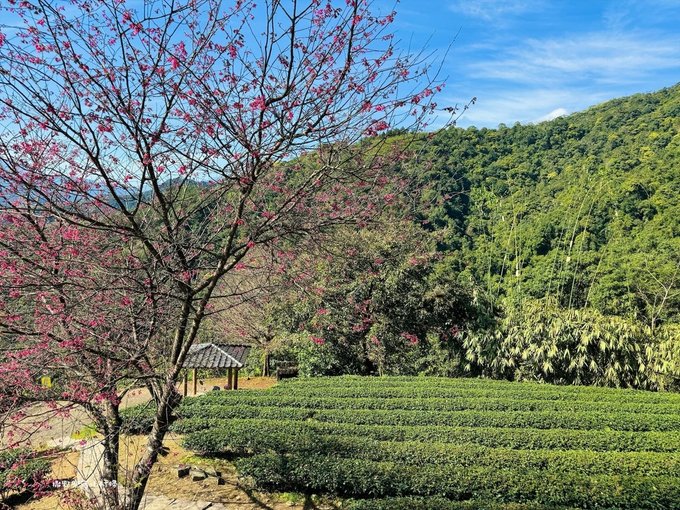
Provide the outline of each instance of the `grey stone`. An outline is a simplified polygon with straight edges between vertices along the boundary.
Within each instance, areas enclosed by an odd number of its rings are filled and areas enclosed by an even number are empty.
[[[222,504],[199,500],[200,501],[192,501],[180,499],[173,499],[160,495],[149,495],[144,498],[139,510],[226,510],[229,508]]]
[[[188,476],[191,470],[190,466],[179,465],[181,466],[177,466],[177,474],[178,478],[182,478]]]
[[[203,469],[203,470],[208,476],[215,477],[220,477],[222,473],[214,468],[212,467],[208,467]]]
[[[207,478],[207,474],[203,471],[198,469],[191,469],[189,474],[191,478],[192,481],[201,481],[206,479]]]
[[[216,485],[218,486],[223,485],[225,484],[225,480],[222,477],[218,476],[216,477],[209,477],[208,479],[211,485]]]

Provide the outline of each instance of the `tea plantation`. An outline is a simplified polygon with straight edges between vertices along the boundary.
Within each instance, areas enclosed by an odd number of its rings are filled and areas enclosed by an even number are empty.
[[[505,509],[524,510],[580,508],[615,509],[680,509],[680,395],[587,387],[568,387],[471,379],[338,377],[295,380],[262,391],[216,392],[184,401],[174,431],[184,434],[185,446],[203,455],[236,455],[240,474],[252,478],[260,489],[336,495],[345,499],[343,509]]]

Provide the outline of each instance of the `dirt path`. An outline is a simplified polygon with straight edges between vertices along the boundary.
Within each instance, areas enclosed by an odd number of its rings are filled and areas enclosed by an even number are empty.
[[[39,403],[29,409],[26,416],[12,426],[7,427],[0,438],[0,450],[11,444],[19,443],[37,448],[69,446],[69,439],[90,425],[92,421],[84,410],[79,407],[62,403],[56,403],[56,409]],[[121,402],[122,409],[150,401],[151,397],[146,387],[129,391],[123,398]],[[266,389],[276,384],[275,379],[262,377],[248,378],[239,379],[239,389]],[[214,386],[225,387],[227,378],[211,378],[198,381],[197,393],[201,394],[211,391]],[[189,391],[191,396],[192,387],[189,383]],[[182,391],[179,384],[177,389]]]
[[[25,411],[26,415],[19,420],[6,427],[0,440],[0,450],[12,445],[28,446],[39,449],[47,448],[55,446],[60,447],[68,447],[70,443],[69,438],[89,425],[92,421],[84,410],[79,407],[58,402],[53,408],[43,404],[36,404]]]

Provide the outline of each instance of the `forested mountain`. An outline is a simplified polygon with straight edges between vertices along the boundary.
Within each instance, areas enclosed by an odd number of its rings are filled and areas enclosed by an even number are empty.
[[[456,256],[455,268],[487,293],[491,301],[520,304],[523,299],[552,297],[565,308],[593,308],[605,314],[623,316],[653,327],[680,319],[680,85],[651,94],[640,94],[604,103],[587,111],[535,125],[478,129],[448,129],[428,140],[410,171],[426,189],[423,204],[436,203],[421,214],[427,228],[440,231],[440,249]]]
[[[563,384],[589,384],[657,388],[680,388],[680,85],[657,92],[614,100],[575,114],[535,125],[501,126],[497,129],[451,128],[432,134],[391,133],[382,138],[390,143],[410,142],[411,157],[398,163],[398,172],[408,175],[412,193],[376,224],[357,231],[351,227],[335,232],[336,253],[329,260],[307,253],[301,267],[314,269],[306,292],[295,289],[273,298],[270,322],[279,339],[277,356],[295,356],[306,374],[372,373],[488,376],[498,378],[541,380]]]

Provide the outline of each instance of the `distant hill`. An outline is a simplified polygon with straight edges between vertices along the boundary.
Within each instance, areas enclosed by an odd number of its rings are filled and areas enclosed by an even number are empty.
[[[553,296],[566,308],[592,307],[606,314],[622,315],[652,324],[680,320],[680,108],[680,85],[656,92],[613,100],[576,114],[535,125],[518,125],[496,129],[452,128],[441,132],[429,140],[409,169],[424,188],[419,220],[440,236],[440,249],[450,254],[450,266],[485,289],[493,300],[516,301]]]
[[[179,190],[183,190],[183,194],[187,191],[191,193],[210,185],[206,182],[192,179],[177,177],[176,178],[168,179],[163,182],[159,185],[160,190],[166,192],[174,187]],[[141,197],[141,202],[146,203],[152,200],[154,196],[154,190],[148,185]],[[128,209],[134,208],[138,201],[136,197],[131,196],[123,199],[124,207]],[[109,202],[112,206],[117,207],[115,201],[112,196]]]

